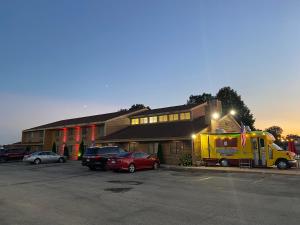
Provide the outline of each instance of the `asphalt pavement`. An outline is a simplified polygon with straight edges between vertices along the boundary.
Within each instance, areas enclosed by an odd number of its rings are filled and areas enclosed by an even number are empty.
[[[0,225],[7,225],[111,225],[199,225],[235,225],[300,224],[300,181],[299,176],[280,175],[274,174],[222,173],[210,171],[177,171],[164,169],[145,171],[139,171],[134,174],[97,171],[90,171],[76,162],[69,162],[62,164],[29,165],[20,162],[16,163],[0,163]]]

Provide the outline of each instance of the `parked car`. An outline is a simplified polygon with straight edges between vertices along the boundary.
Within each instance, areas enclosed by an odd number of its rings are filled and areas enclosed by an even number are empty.
[[[25,155],[29,152],[23,149],[7,149],[1,148],[0,151],[0,162],[3,162],[15,160],[22,160]]]
[[[115,171],[119,171],[123,170],[128,171],[133,174],[136,170],[147,169],[156,169],[159,167],[160,163],[158,158],[154,155],[150,155],[146,153],[142,152],[129,152],[131,153],[125,152],[127,153],[122,153],[120,154],[116,157],[111,157],[108,161],[108,168]]]
[[[107,160],[111,157],[118,155],[118,154],[126,152],[126,151],[118,147],[114,146],[115,147],[109,146],[105,147],[91,147],[86,150],[82,158],[82,166],[86,166],[91,170],[95,170],[99,168],[105,170],[107,165]]]
[[[57,162],[62,163],[66,162],[66,159],[62,156],[53,152],[49,151],[37,151],[39,152],[35,152],[29,155],[24,156],[23,161],[26,162],[35,164],[48,163],[55,163]]]

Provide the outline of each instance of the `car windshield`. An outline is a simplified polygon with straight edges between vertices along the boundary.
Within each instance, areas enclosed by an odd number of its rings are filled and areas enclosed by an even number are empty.
[[[127,157],[131,154],[127,152],[123,152],[119,154],[118,153],[118,157]]]
[[[273,146],[271,147],[279,151],[287,151],[281,148],[281,147],[274,143],[273,142],[271,146]]]

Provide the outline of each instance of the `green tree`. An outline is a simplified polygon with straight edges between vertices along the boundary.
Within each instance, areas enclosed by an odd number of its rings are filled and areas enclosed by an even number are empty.
[[[204,93],[200,95],[190,95],[189,100],[188,98],[187,104],[201,104],[209,101],[213,99],[215,97],[208,93]]]
[[[216,98],[222,102],[222,107],[223,115],[227,114],[228,113],[233,109],[237,111],[237,115],[235,117],[237,121],[238,122],[250,127],[252,130],[256,130],[254,126],[255,120],[253,115],[250,111],[250,110],[247,106],[242,99],[240,95],[238,95],[236,91],[229,87],[224,87],[220,89],[216,95]]]
[[[64,155],[68,160],[69,156],[69,150],[67,146],[65,144],[64,149]]]
[[[56,142],[53,142],[52,148],[52,152],[57,153],[57,149]]]
[[[81,160],[84,153],[84,142],[82,139],[82,143],[81,141],[79,148],[78,160]]]
[[[272,126],[268,128],[264,131],[266,131],[270,133],[274,136],[275,140],[275,143],[280,144],[281,142],[280,143],[281,136],[283,132],[283,129],[281,127],[277,126]]]
[[[145,104],[136,104],[132,105],[129,109],[130,110],[137,110],[147,108],[143,105]]]
[[[158,147],[157,156],[160,162],[160,163],[164,163],[164,159],[163,154],[162,146],[159,142]]]

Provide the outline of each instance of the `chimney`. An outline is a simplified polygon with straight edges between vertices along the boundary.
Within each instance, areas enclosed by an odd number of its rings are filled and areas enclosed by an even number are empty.
[[[210,126],[209,127],[209,132],[215,132],[215,131],[217,128],[217,120],[219,119],[214,119],[213,116],[214,113],[218,114],[221,118],[222,114],[222,102],[217,99],[213,99],[208,102],[208,103],[205,110],[205,115],[206,125]]]

